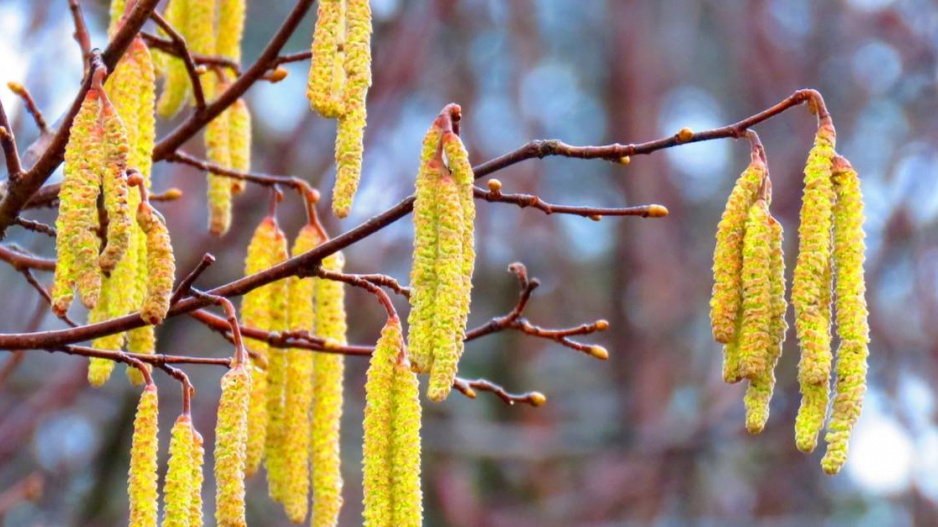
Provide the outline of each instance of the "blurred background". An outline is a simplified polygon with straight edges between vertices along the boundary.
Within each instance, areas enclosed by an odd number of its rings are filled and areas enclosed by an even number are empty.
[[[425,404],[423,459],[426,525],[466,526],[759,525],[889,526],[938,525],[938,432],[934,384],[938,376],[938,93],[938,7],[930,0],[583,1],[579,0],[371,0],[375,18],[374,65],[362,186],[350,219],[325,219],[333,235],[350,228],[411,194],[422,135],[444,103],[463,105],[463,137],[476,164],[535,139],[557,138],[573,144],[645,142],[687,126],[698,131],[730,123],[770,106],[801,87],[821,90],[839,131],[839,149],[860,171],[867,204],[867,274],[872,333],[869,392],[842,475],[829,478],[818,465],[824,449],[807,456],[795,450],[793,425],[799,399],[793,329],[777,370],[779,381],[766,431],[753,438],[743,429],[743,386],[722,384],[720,347],[710,338],[708,311],[714,231],[731,186],[749,160],[746,142],[729,140],[690,145],[633,159],[629,166],[555,158],[522,162],[498,174],[506,191],[534,192],[550,202],[601,207],[661,203],[672,213],[665,219],[554,217],[504,204],[478,203],[476,275],[470,328],[512,309],[519,289],[507,265],[520,260],[541,283],[526,313],[533,323],[560,328],[608,318],[610,330],[587,338],[611,351],[605,363],[547,341],[506,332],[471,342],[461,364],[461,376],[489,378],[512,391],[541,390],[550,400],[543,408],[507,407],[488,393],[470,401],[457,393],[443,404]],[[7,508],[2,526],[119,525],[127,523],[126,478],[133,411],[139,394],[118,374],[101,390],[87,387],[84,360],[35,351],[0,386],[0,497],[28,481],[43,481],[43,492]],[[26,84],[51,122],[61,116],[75,95],[82,69],[66,1],[0,1],[0,79]],[[332,187],[334,124],[309,112],[305,92],[308,63],[296,63],[283,83],[257,85],[246,96],[255,117],[254,168],[263,172],[301,176],[326,192]],[[185,198],[161,205],[172,232],[179,273],[186,273],[207,250],[219,260],[198,282],[205,288],[240,277],[248,238],[266,210],[267,192],[252,186],[237,201],[233,231],[220,240],[206,234],[205,176],[189,168],[160,163],[155,169],[155,189],[182,188]],[[816,119],[798,107],[756,127],[765,143],[774,184],[773,213],[783,222],[789,279],[794,263],[803,164],[812,141]],[[361,525],[361,428],[366,360],[348,358],[343,439],[345,499],[341,525]],[[406,219],[347,249],[348,272],[383,272],[407,282],[413,229]],[[37,311],[38,297],[14,270],[0,265],[0,332],[61,328],[61,321]],[[160,350],[169,353],[226,357],[229,344],[189,318],[172,319],[159,330]],[[253,61],[292,6],[291,0],[249,0],[244,60]],[[195,423],[212,445],[220,370],[193,365]],[[373,343],[383,322],[382,311],[366,293],[348,291],[350,342]],[[268,499],[261,475],[248,483],[250,525],[288,525],[282,510]],[[176,382],[156,374],[161,391],[161,468],[180,397]],[[23,149],[39,136],[17,98],[3,87],[0,93]],[[106,1],[81,1],[96,46],[105,46]],[[45,256],[55,253],[48,238],[13,227],[7,239]],[[279,219],[291,238],[304,220],[294,196],[288,195]],[[285,52],[308,48],[314,16],[308,16]],[[208,470],[206,522],[212,524],[214,486]],[[35,211],[27,217],[52,222],[52,211]],[[200,138],[182,149],[202,156]],[[162,122],[160,136],[175,124]]]

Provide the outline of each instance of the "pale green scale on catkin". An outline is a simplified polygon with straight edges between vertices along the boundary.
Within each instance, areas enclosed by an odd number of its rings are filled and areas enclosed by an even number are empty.
[[[343,481],[341,476],[340,429],[343,401],[344,357],[340,354],[316,353],[314,357],[313,374],[313,398],[311,423],[313,510],[312,525],[316,527],[336,525],[343,501],[342,496]],[[316,278],[315,308],[316,316],[316,335],[324,339],[328,347],[346,345],[347,322],[344,301],[344,286],[341,282]],[[322,269],[341,272],[344,266],[344,257],[340,252],[323,258]]]
[[[185,20],[185,37],[190,52],[205,55],[217,55],[217,37],[216,18],[218,14],[218,0],[187,0],[187,8]],[[200,75],[201,81],[207,102],[213,99],[216,95],[212,86],[206,86],[216,80],[216,76],[211,74]],[[193,97],[190,102],[195,102]]]
[[[203,523],[203,513],[202,508],[203,504],[202,493],[202,488],[204,480],[203,466],[204,462],[204,440],[201,434],[193,428],[192,452],[193,466],[192,464],[190,509],[189,520],[189,527],[202,527]]]
[[[713,265],[714,283],[710,305],[712,309],[710,313],[713,336],[716,341],[724,344],[724,358],[723,377],[726,382],[734,383],[741,380],[738,334],[737,330],[741,328],[742,283],[741,279],[743,242],[747,215],[766,174],[765,163],[755,155],[750,164],[737,180],[728,200],[717,229]]]
[[[265,449],[268,484],[270,496],[278,502],[283,502],[287,471],[285,462],[284,439],[285,435],[284,414],[284,402],[286,394],[286,381],[289,357],[286,349],[272,346],[268,350],[267,363],[267,412],[268,416]],[[269,283],[269,330],[275,334],[287,330],[288,318],[287,308],[288,294],[286,279]],[[269,248],[271,265],[280,264],[289,257],[286,237],[277,224]]]
[[[450,176],[445,175],[437,181],[439,207],[438,234],[438,252],[435,269],[438,282],[433,313],[434,322],[431,343],[433,360],[427,394],[430,399],[438,402],[443,400],[448,396],[456,375],[463,331],[461,327],[462,300],[465,290],[462,271],[463,249],[463,213],[457,185]]]
[[[229,154],[232,169],[241,172],[249,172],[251,168],[252,126],[252,117],[246,102],[242,99],[238,99],[229,109]],[[235,194],[242,192],[245,187],[245,182],[237,179],[231,179],[232,190]]]
[[[185,103],[191,94],[191,82],[183,60],[174,56],[166,55],[166,70],[163,91],[156,105],[156,110],[163,119],[171,119]],[[164,15],[169,24],[179,31],[188,39],[188,27],[187,23],[189,10],[188,2],[196,0],[170,0]],[[189,51],[194,51],[191,47]]]
[[[752,380],[762,375],[766,370],[771,339],[769,330],[771,315],[771,299],[770,284],[771,280],[770,257],[770,232],[768,206],[765,201],[760,199],[750,207],[743,243],[743,263],[741,272],[742,292],[742,326],[739,338],[740,368],[740,376]]]
[[[846,461],[851,431],[861,413],[866,386],[869,333],[867,304],[865,298],[866,287],[863,266],[865,258],[864,207],[859,177],[856,172],[845,159],[839,157],[834,160],[833,179],[837,202],[834,208],[834,253],[836,280],[836,301],[837,331],[841,341],[837,351],[836,374],[836,393],[826,435],[827,450],[821,464],[827,474],[837,474]]]
[[[140,313],[141,318],[147,323],[153,325],[160,325],[165,318],[170,306],[170,302],[175,276],[175,264],[174,255],[168,230],[162,216],[146,202],[140,204],[137,211],[137,222],[146,235],[147,269],[148,277],[146,290]]]
[[[440,164],[431,164],[437,155],[442,134],[440,129],[435,125],[425,134],[421,154],[421,166],[416,179],[416,199],[414,205],[414,244],[413,261],[410,277],[411,289],[408,339],[412,367],[418,372],[427,373],[431,370],[433,358],[431,340],[433,321],[433,306],[435,302],[437,283],[436,278],[438,205],[435,182],[440,176]]]

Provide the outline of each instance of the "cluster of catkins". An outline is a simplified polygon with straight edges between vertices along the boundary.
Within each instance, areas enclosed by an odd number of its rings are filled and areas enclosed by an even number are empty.
[[[61,188],[56,243],[58,259],[52,292],[53,310],[62,317],[68,311],[76,288],[84,305],[90,309],[89,321],[98,322],[139,311],[148,326],[94,340],[93,346],[100,349],[153,353],[155,345],[152,325],[161,323],[168,310],[175,269],[171,244],[164,220],[145,199],[154,133],[152,88],[153,66],[147,46],[138,38],[133,41],[124,57],[102,88],[103,69],[97,70],[71,128],[65,155],[65,173]],[[114,361],[94,358],[89,364],[89,381],[98,387],[108,379],[114,367]],[[128,172],[131,168],[138,176],[139,192],[129,190]],[[131,367],[127,374],[136,385],[144,380],[139,371]],[[102,226],[98,205],[98,195],[102,195],[107,228]]]
[[[171,0],[166,8],[165,18],[185,39],[190,52],[204,55],[221,57],[239,63],[241,56],[241,45],[247,0]],[[251,115],[245,100],[239,99],[207,124],[204,137],[206,157],[210,162],[224,169],[246,172],[250,170],[251,150]],[[175,57],[165,57],[165,78],[163,91],[157,103],[157,111],[161,117],[168,119],[173,117],[187,101],[195,102],[190,78],[183,59]],[[216,235],[223,235],[230,229],[232,215],[232,196],[245,190],[241,180],[209,173],[208,179],[209,230]],[[207,104],[229,86],[228,75],[235,73],[219,66],[200,75],[201,88]],[[121,1],[115,0],[113,6]]]
[[[836,371],[836,393],[828,424],[826,439],[828,447],[821,464],[826,473],[837,474],[845,462],[850,432],[859,416],[866,387],[868,329],[863,266],[864,259],[863,204],[858,175],[847,160],[835,153],[835,131],[829,119],[823,119],[805,167],[804,192],[799,231],[799,249],[792,289],[796,330],[801,350],[798,375],[802,398],[795,425],[797,447],[804,452],[813,451],[828,414],[832,371]],[[717,241],[714,257],[714,285],[711,303],[711,318],[714,340],[724,344],[723,380],[734,383],[746,378],[750,383],[745,397],[747,430],[759,434],[769,417],[769,403],[775,383],[774,370],[787,331],[782,227],[769,212],[771,189],[762,148],[755,148],[751,165],[741,175],[731,193],[717,231]],[[836,311],[837,333],[840,340],[835,370],[831,348],[832,300]]]
[[[462,353],[469,308],[475,255],[473,246],[474,228],[473,173],[466,150],[458,135],[445,126],[450,108],[458,116],[459,106],[451,105],[434,123],[425,136],[421,153],[421,164],[416,183],[416,200],[414,206],[415,239],[411,283],[412,288],[408,338],[412,366],[415,371],[430,374],[428,397],[435,401],[445,400],[451,389]]]
[[[307,94],[312,108],[323,117],[337,119],[338,123],[335,151],[337,173],[332,200],[332,209],[337,217],[342,218],[348,216],[359,182],[362,163],[364,130],[366,125],[366,96],[372,81],[370,44],[372,31],[370,0],[320,0],[311,49],[312,57]]]

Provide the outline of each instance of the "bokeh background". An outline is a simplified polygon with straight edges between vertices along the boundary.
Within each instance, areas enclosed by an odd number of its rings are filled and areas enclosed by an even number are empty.
[[[818,466],[823,450],[806,456],[794,448],[793,424],[798,402],[794,332],[788,334],[769,423],[762,436],[750,437],[743,428],[743,387],[722,384],[720,347],[709,338],[708,308],[714,231],[732,183],[749,159],[746,142],[729,140],[686,146],[634,159],[629,166],[557,158],[527,161],[497,174],[508,191],[535,192],[551,202],[603,206],[661,203],[671,210],[667,219],[608,218],[598,222],[479,202],[477,229],[478,260],[470,327],[512,308],[518,289],[506,266],[521,260],[542,283],[527,312],[533,323],[565,327],[606,317],[612,327],[588,339],[611,350],[606,363],[545,341],[507,332],[471,342],[461,365],[463,377],[486,377],[516,391],[541,390],[550,400],[543,408],[508,407],[488,394],[425,405],[423,466],[427,525],[470,526],[757,525],[893,526],[938,525],[938,433],[934,384],[938,376],[938,95],[938,8],[931,0],[706,0],[435,0],[375,0],[374,69],[362,187],[350,219],[326,221],[334,235],[350,228],[412,193],[421,137],[443,104],[459,101],[464,111],[463,137],[477,163],[539,138],[558,138],[577,145],[644,141],[672,133],[686,125],[698,131],[732,122],[768,107],[802,86],[822,90],[838,128],[840,150],[860,171],[867,204],[867,278],[872,330],[870,388],[844,473],[828,478]],[[0,386],[0,495],[33,474],[44,482],[42,496],[6,507],[1,523],[6,526],[117,525],[126,524],[126,476],[133,410],[139,393],[118,374],[101,390],[86,386],[84,360],[33,351]],[[64,113],[79,83],[82,67],[65,1],[4,0],[0,5],[0,79],[25,83],[51,122]],[[268,173],[298,175],[327,191],[331,188],[333,124],[309,112],[305,96],[307,64],[297,63],[279,85],[259,84],[246,95],[255,116],[254,167]],[[252,187],[238,199],[234,230],[222,240],[207,235],[203,174],[163,163],[155,169],[155,189],[182,188],[186,198],[161,206],[169,221],[181,274],[209,250],[219,259],[198,284],[207,288],[239,277],[249,235],[266,210],[267,193]],[[814,132],[815,119],[802,107],[757,126],[768,153],[775,191],[773,213],[783,222],[789,277],[794,263],[803,164]],[[361,524],[361,428],[366,360],[349,358],[347,370],[343,449],[346,503],[341,525]],[[407,282],[413,229],[405,219],[347,250],[348,271],[386,273]],[[12,269],[0,265],[0,331],[61,328],[53,316],[36,315],[37,296]],[[227,343],[189,318],[177,318],[160,328],[161,351],[222,357],[231,353]],[[293,4],[288,0],[250,0],[244,56],[252,61]],[[187,369],[198,387],[194,421],[211,445],[220,370],[195,365]],[[372,343],[382,325],[381,311],[367,294],[348,292],[351,342]],[[252,525],[288,525],[283,512],[267,498],[263,476],[249,482],[249,520]],[[161,394],[161,465],[179,402],[177,383],[157,373]],[[0,92],[23,148],[38,134],[16,98],[4,88]],[[97,47],[105,45],[106,1],[81,1]],[[54,253],[49,239],[12,227],[8,239],[48,257]],[[304,218],[292,194],[281,209],[281,222],[292,237]],[[286,50],[307,49],[314,19],[309,16]],[[206,520],[211,524],[214,487],[208,470]],[[37,211],[28,216],[51,222],[52,212]],[[202,155],[198,138],[183,150]]]

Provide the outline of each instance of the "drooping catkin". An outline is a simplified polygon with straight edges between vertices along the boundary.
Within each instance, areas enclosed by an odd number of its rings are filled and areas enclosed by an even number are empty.
[[[105,98],[103,103],[101,116],[104,128],[104,166],[101,174],[105,207],[108,217],[108,222],[105,247],[98,261],[103,272],[111,273],[127,252],[133,232],[134,224],[128,205],[128,188],[125,176],[128,161],[129,147],[127,134],[122,121],[112,104]]]
[[[311,67],[307,90],[307,96],[313,109],[325,118],[336,118],[345,113],[340,91],[334,90],[336,84],[336,76],[344,76],[342,68],[336,68],[336,63],[342,61],[342,53],[339,49],[344,40],[344,0],[322,0],[319,5],[311,49],[312,54]],[[340,89],[345,78],[340,78],[338,85]]]
[[[384,526],[420,526],[422,519],[422,492],[420,486],[420,432],[421,413],[416,376],[403,356],[401,327],[398,317],[390,317],[373,352],[367,375],[363,454],[364,476],[364,524],[369,527]]]
[[[229,109],[229,149],[231,168],[240,172],[249,172],[251,168],[252,126],[252,117],[246,102],[242,99],[238,99]],[[245,182],[237,179],[231,179],[231,188],[234,193],[242,193],[245,187]]]
[[[215,513],[216,524],[220,527],[245,527],[245,454],[248,430],[248,403],[250,398],[251,378],[244,364],[238,364],[223,376],[221,382],[222,390],[217,419],[215,449],[216,508]]]
[[[158,503],[157,472],[158,444],[158,400],[157,389],[154,384],[148,384],[144,390],[137,407],[133,430],[128,486],[130,512],[129,523],[130,527],[151,527],[157,524]]]
[[[759,199],[750,208],[746,223],[743,244],[743,261],[741,273],[742,291],[742,328],[739,336],[740,376],[752,380],[764,374],[766,370],[771,343],[770,329],[771,313],[771,292],[770,229],[768,207],[764,199]]]
[[[191,417],[186,413],[177,418],[172,430],[169,448],[169,457],[163,492],[164,503],[162,527],[190,527],[191,504],[194,482],[192,478],[195,465],[193,457],[193,429]]]
[[[863,267],[865,256],[863,199],[858,175],[847,160],[838,156],[833,163],[833,182],[837,200],[834,210],[834,245],[833,254],[835,262],[837,331],[841,341],[837,352],[836,375],[836,393],[826,436],[827,450],[821,464],[827,474],[837,474],[846,461],[850,433],[861,412],[866,383],[869,331],[867,319],[868,314],[865,296],[865,280]]]
[[[783,230],[781,224],[773,217],[769,216],[770,236],[770,293],[771,297],[769,329],[770,339],[766,368],[763,374],[751,379],[744,399],[746,410],[746,427],[749,432],[755,434],[761,432],[767,421],[769,414],[769,405],[776,380],[774,373],[775,366],[781,354],[781,348],[788,328],[785,318],[787,303],[785,296],[785,268],[783,250]]]
[[[189,516],[189,527],[202,527],[203,523],[203,512],[202,487],[204,480],[203,468],[204,460],[204,440],[201,434],[193,428],[192,457],[193,461],[191,479],[191,493]]]
[[[340,354],[316,353],[314,357],[313,374],[313,398],[311,424],[313,507],[312,526],[319,527],[336,525],[342,504],[342,486],[340,447],[340,425],[343,408],[344,357]],[[316,278],[315,308],[316,318],[316,335],[324,339],[328,345],[345,345],[347,327],[343,284],[340,282]],[[345,259],[341,253],[335,253],[323,259],[321,266],[326,270],[342,271]]]
[[[796,420],[796,442],[799,449],[806,452],[812,451],[816,445],[818,433],[823,425],[829,398],[829,385],[832,357],[830,346],[831,246],[832,211],[834,200],[831,169],[834,152],[835,133],[833,127],[826,123],[819,129],[805,169],[805,185],[799,232],[799,249],[792,289],[792,302],[795,308],[795,326],[801,349],[801,358],[799,364],[799,380],[803,397]]]
[[[437,226],[439,214],[435,182],[440,176],[441,165],[433,162],[437,155],[442,133],[441,129],[435,124],[425,134],[421,152],[421,164],[416,180],[416,200],[414,206],[414,246],[413,261],[410,277],[411,287],[408,342],[412,366],[417,372],[424,373],[430,372],[433,360],[433,349],[431,343],[434,319],[433,314],[438,281],[435,266],[438,250],[438,239]]]
[[[467,152],[459,136],[453,133],[446,133],[444,137],[444,148],[450,170],[458,188],[460,202],[462,207],[463,239],[462,277],[464,282],[465,290],[461,299],[460,310],[460,321],[461,331],[457,338],[458,354],[461,358],[464,344],[465,330],[470,309],[472,282],[472,278],[475,262],[474,239],[474,230],[475,210],[473,188],[474,176]]]
[[[308,512],[310,477],[309,459],[310,449],[310,409],[313,396],[313,355],[308,349],[289,349],[285,403],[285,428],[284,446],[286,473],[283,501],[287,515],[294,523],[304,522]],[[288,281],[289,297],[289,330],[294,331],[306,331],[313,335],[315,328],[315,314],[314,309],[315,279],[293,277]],[[318,230],[309,224],[301,229],[294,243],[292,254],[297,256],[315,248],[321,242]]]
[[[59,315],[64,315],[73,299],[73,288],[78,288],[83,304],[90,309],[94,308],[100,294],[102,276],[98,264],[99,243],[97,233],[99,223],[96,203],[100,191],[101,173],[104,163],[103,128],[99,118],[104,96],[100,90],[92,88],[87,93],[79,111],[73,122],[65,152],[65,173],[60,192],[59,214],[56,223],[56,247],[59,260],[56,270],[52,294],[54,311]]]
[[[287,468],[285,463],[284,439],[285,435],[284,408],[289,353],[283,348],[271,346],[268,350],[267,361],[267,411],[268,417],[265,450],[269,495],[278,502],[283,502],[284,488],[286,484]],[[288,317],[287,309],[288,301],[287,280],[281,280],[268,284],[270,291],[270,332],[279,333],[287,329]],[[276,223],[270,251],[271,264],[277,265],[289,257],[286,236]]]
[[[714,284],[711,301],[711,323],[714,339],[718,342],[725,344],[724,351],[723,377],[726,382],[735,383],[742,378],[739,371],[739,344],[737,340],[737,330],[741,327],[742,284],[741,280],[743,240],[747,215],[765,176],[766,170],[764,161],[755,153],[750,164],[737,180],[728,200],[717,229],[716,242],[713,261]]]
[[[231,226],[232,201],[232,179],[209,172],[207,193],[209,209],[209,231],[216,236],[223,236]],[[231,109],[227,109],[207,124],[204,136],[207,160],[215,164],[226,168],[232,166],[230,124]],[[217,82],[210,78],[204,85],[207,89],[206,93],[213,93]],[[225,85],[221,84],[223,90]]]
[[[249,432],[248,437],[246,473],[250,476],[258,470],[264,454],[268,422],[267,405],[267,370],[253,365],[251,371],[253,380],[248,423]],[[274,218],[267,216],[256,228],[247,249],[244,271],[246,276],[267,269],[273,265],[273,247],[276,243],[278,227]],[[271,330],[271,295],[272,289],[268,284],[245,293],[241,306],[241,316],[243,325],[267,331]],[[246,338],[244,343],[265,361],[267,360],[269,347],[265,341]]]
[[[438,253],[435,268],[437,280],[436,302],[433,310],[434,323],[431,341],[433,360],[427,392],[428,398],[434,401],[442,401],[449,395],[456,374],[463,332],[462,319],[462,306],[465,289],[462,271],[463,251],[463,214],[457,183],[445,172],[437,181],[437,197],[439,201],[438,232]]]
[[[109,19],[108,36],[112,37],[116,31],[124,14],[126,5],[126,0],[112,0],[110,4],[109,13]]]
[[[363,139],[366,122],[366,103],[367,93],[372,81],[371,70],[371,53],[370,49],[372,29],[370,4],[368,0],[346,0],[346,37],[344,47],[344,69],[346,77],[343,95],[344,112],[338,118],[338,126],[335,152],[337,167],[336,183],[333,192],[332,208],[337,217],[343,218],[348,215],[360,180],[363,152]]]
[[[137,212],[137,222],[146,235],[147,267],[148,279],[146,291],[141,308],[141,318],[149,324],[156,325],[161,324],[169,309],[175,274],[175,262],[169,233],[163,218],[148,202],[142,202],[139,206]]]
[[[95,387],[100,387],[109,379],[115,365],[114,361],[102,358],[93,357],[89,359],[88,374],[89,384]],[[111,311],[110,306],[113,302],[112,296],[114,293],[109,285],[110,279],[105,278],[102,288],[102,293],[96,306],[89,312],[89,323],[95,323],[107,320]],[[92,346],[97,349],[112,350],[120,350],[123,338],[121,333],[98,338],[92,341]]]
[[[191,92],[191,86],[189,76],[184,61],[180,58],[167,55],[166,73],[162,92],[156,107],[158,114],[165,119],[170,119],[180,110],[190,96]],[[170,0],[165,12],[165,19],[188,40],[189,32],[187,21],[189,16],[189,2],[194,0]]]
[[[241,43],[244,27],[246,8],[246,0],[219,0],[218,28],[216,48],[216,53],[220,56],[228,58],[236,62],[241,62]]]

